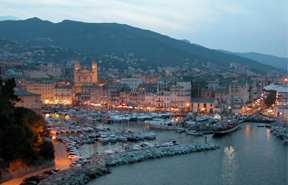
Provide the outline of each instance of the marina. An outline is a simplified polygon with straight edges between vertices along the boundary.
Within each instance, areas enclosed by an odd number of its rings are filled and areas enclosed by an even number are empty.
[[[172,184],[184,183],[185,184],[213,184],[215,180],[218,184],[231,184],[235,185],[246,184],[274,184],[285,184],[287,181],[286,171],[287,159],[287,145],[281,137],[285,131],[285,127],[276,126],[271,128],[262,127],[258,127],[256,123],[241,123],[238,129],[221,137],[213,137],[213,133],[203,136],[197,136],[189,135],[184,132],[180,133],[174,130],[152,130],[156,135],[156,140],[146,142],[146,149],[140,149],[132,146],[140,145],[145,143],[145,141],[137,142],[126,142],[125,144],[117,142],[104,144],[100,142],[79,146],[78,150],[83,157],[88,159],[88,163],[80,168],[71,167],[77,174],[86,173],[85,170],[91,163],[94,168],[96,166],[109,167],[111,174],[109,173],[89,182],[88,185],[101,184],[113,185],[116,181],[122,184],[136,184],[157,183],[156,175],[163,183]],[[183,152],[184,155],[173,153],[188,146],[195,149],[193,153],[187,152]],[[136,122],[130,122],[130,129],[136,131],[144,128]],[[121,123],[115,123],[109,126],[111,131],[114,128],[120,129],[126,125]],[[216,150],[209,151],[205,149],[205,146],[217,146]],[[134,178],[134,175],[137,177],[145,177],[145,183]],[[267,174],[263,176],[263,171],[259,173],[263,168],[275,170],[267,170]],[[118,147],[127,145],[131,146],[125,150]],[[267,163],[268,160],[273,161],[272,165]],[[173,137],[176,144],[177,145],[173,145]],[[127,174],[134,174],[128,178]],[[197,176],[197,178],[191,178],[191,176]],[[208,166],[214,165],[212,169]],[[201,171],[206,173],[200,175]],[[100,155],[95,155],[98,151]],[[75,175],[68,174],[70,177]],[[218,168],[220,171],[214,171]],[[203,152],[195,152],[199,150]],[[207,178],[208,173],[210,178]],[[172,171],[166,169],[173,169]],[[257,181],[255,179],[256,175]]]
[[[269,128],[261,127],[257,127],[257,123],[242,123],[240,128],[236,131],[223,137],[212,137],[212,135],[207,135],[209,142],[219,145],[220,149],[207,152],[202,152],[165,158],[157,160],[151,160],[136,164],[119,166],[111,168],[111,175],[103,176],[88,183],[88,185],[104,184],[108,185],[123,184],[131,185],[136,184],[142,185],[147,184],[176,184],[214,184],[237,185],[241,185],[245,184],[254,185],[262,184],[266,185],[277,184],[287,184],[287,149],[288,145],[281,139],[272,134]],[[192,136],[187,138],[186,142],[199,143],[203,143],[203,137],[196,137]],[[169,134],[166,130],[163,138]],[[146,181],[140,180],[144,178]]]
[[[269,123],[271,127],[258,127],[259,123],[250,123],[244,122],[242,118],[238,117],[239,122],[233,126],[226,123],[227,128],[223,130],[223,124],[212,119],[207,119],[197,120],[195,119],[193,123],[190,118],[187,125],[184,119],[177,124],[177,129],[153,128],[147,126],[147,122],[142,119],[125,120],[117,121],[113,120],[109,124],[102,121],[87,121],[82,118],[72,119],[77,132],[70,131],[56,133],[57,140],[71,144],[71,140],[75,148],[79,153],[75,154],[84,159],[86,161],[79,160],[78,163],[73,162],[72,168],[78,167],[85,168],[90,165],[101,167],[110,167],[113,178],[115,169],[119,173],[118,169],[126,169],[125,165],[130,164],[137,163],[141,166],[141,162],[148,163],[152,159],[158,159],[164,157],[174,156],[179,159],[185,158],[178,155],[181,154],[191,153],[192,150],[197,153],[192,154],[198,156],[200,155],[195,151],[201,151],[216,150],[211,153],[219,153],[218,150],[222,152],[233,152],[238,148],[242,146],[237,141],[238,147],[234,145],[234,137],[247,138],[247,136],[255,138],[252,133],[261,131],[262,135],[256,137],[261,137],[266,135],[266,139],[273,140],[277,140],[276,146],[282,143],[279,147],[287,147],[285,140],[286,132],[286,128],[276,123]],[[113,184],[113,182],[109,182],[109,175],[96,178],[95,183],[106,184],[101,179],[108,179],[107,184]],[[59,121],[52,121],[62,124],[62,129],[64,129],[63,123],[59,117]],[[80,123],[86,126],[82,126],[82,130],[77,127]],[[162,159],[169,161],[173,163],[173,159],[169,158]],[[104,138],[111,138],[106,141],[101,141],[102,136]],[[189,152],[183,150],[183,147],[190,148]],[[280,181],[283,182],[288,179],[281,177]],[[146,116],[145,120],[152,120],[154,119]],[[125,118],[129,117],[129,114],[125,113]],[[212,148],[203,149],[208,146],[213,146]],[[282,153],[282,161],[286,159]],[[133,184],[130,181],[122,183]],[[87,184],[94,184],[94,180]],[[50,116],[49,120],[56,115]],[[66,120],[69,124],[71,127],[70,121]],[[158,163],[157,161],[153,160],[153,163]],[[228,184],[238,184],[236,183],[225,183]],[[269,136],[275,135],[274,138]],[[136,183],[141,185],[141,182]],[[118,178],[122,179],[116,174]]]

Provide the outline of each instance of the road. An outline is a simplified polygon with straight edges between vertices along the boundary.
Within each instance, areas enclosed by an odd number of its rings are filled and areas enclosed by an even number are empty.
[[[38,175],[45,171],[50,170],[57,168],[61,170],[63,170],[69,168],[70,161],[67,157],[67,153],[66,149],[65,144],[62,143],[58,141],[53,141],[53,143],[55,151],[55,166],[43,169],[26,175],[21,177],[15,178],[9,181],[2,183],[2,185],[16,185],[20,184],[23,180],[23,179],[34,175]]]

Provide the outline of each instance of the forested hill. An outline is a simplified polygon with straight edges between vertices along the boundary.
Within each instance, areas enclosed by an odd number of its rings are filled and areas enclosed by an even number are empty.
[[[174,66],[186,63],[196,63],[200,64],[209,62],[227,66],[231,63],[237,63],[244,66],[250,67],[252,71],[265,72],[271,70],[271,66],[264,65],[256,61],[229,53],[225,53],[207,48],[181,40],[177,40],[154,32],[133,27],[126,25],[114,23],[86,23],[67,20],[59,23],[53,23],[48,21],[44,21],[37,18],[33,18],[21,21],[0,21],[0,38],[18,42],[27,46],[55,46],[63,48],[86,53],[97,56],[114,53],[114,54],[133,53],[138,58],[142,58],[148,61],[150,66]]]

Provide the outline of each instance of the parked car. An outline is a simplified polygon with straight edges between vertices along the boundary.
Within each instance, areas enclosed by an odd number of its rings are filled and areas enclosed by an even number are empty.
[[[81,164],[80,164],[76,162],[71,162],[69,166],[72,167],[81,167]]]
[[[43,177],[39,175],[34,175],[36,176],[33,176],[23,179],[24,182],[29,182],[27,181],[32,182],[32,181],[36,182],[37,185],[43,178]]]
[[[19,184],[21,185],[37,185],[38,183],[34,181],[25,181],[21,183]]]

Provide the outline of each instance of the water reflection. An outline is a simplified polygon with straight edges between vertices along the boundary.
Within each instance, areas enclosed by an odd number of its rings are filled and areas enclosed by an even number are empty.
[[[232,147],[234,146],[224,147],[223,165],[222,172],[222,183],[220,184],[230,185],[235,184],[238,167],[237,161],[236,158],[236,153],[234,148]]]
[[[250,138],[250,126],[248,123],[245,127],[245,136],[246,140],[249,140]]]
[[[267,142],[270,138],[270,135],[271,133],[269,129],[266,129]]]

